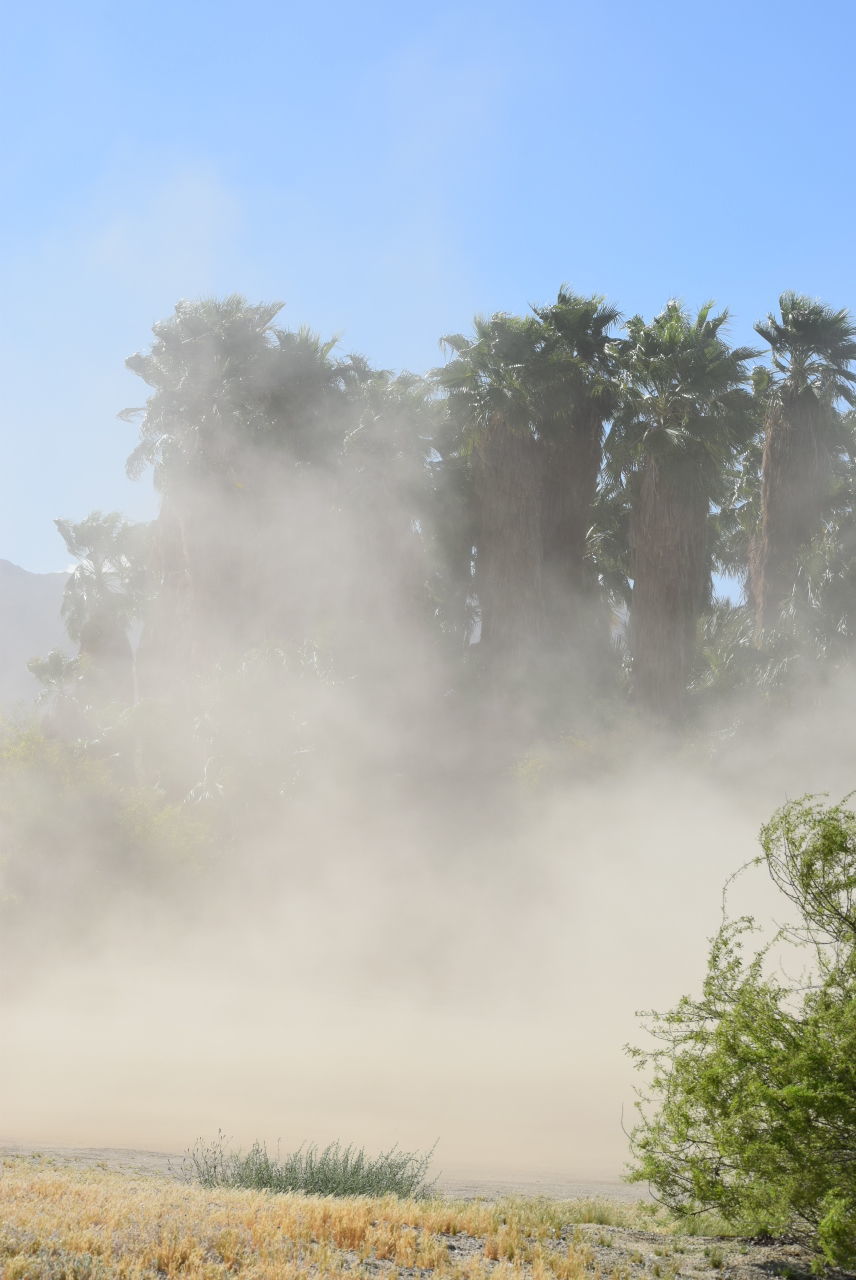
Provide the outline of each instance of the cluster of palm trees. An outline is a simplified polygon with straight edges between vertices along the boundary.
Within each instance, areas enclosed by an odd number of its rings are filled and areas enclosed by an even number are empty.
[[[678,723],[688,715],[694,689],[758,671],[807,646],[840,657],[856,634],[856,488],[852,407],[856,402],[856,327],[847,312],[789,292],[757,330],[768,351],[728,345],[726,313],[706,304],[695,315],[673,300],[652,320],[622,318],[602,297],[582,297],[563,287],[552,305],[476,320],[472,334],[443,337],[446,362],[425,377],[379,370],[308,332],[277,327],[278,304],[253,305],[238,297],[181,304],[155,329],[151,350],[126,362],[150,388],[146,404],[121,415],[141,428],[128,465],[132,476],[152,467],[161,502],[159,515],[131,555],[128,529],[113,515],[59,528],[81,566],[69,583],[66,611],[92,691],[128,698],[126,632],[134,614],[142,621],[136,664],[139,697],[185,688],[199,672],[234,667],[251,650],[311,647],[342,678],[395,687],[389,673],[440,655],[456,689],[471,685],[500,708],[545,697],[561,717],[573,717],[581,690],[624,689],[644,714]],[[743,584],[744,604],[717,603],[712,587],[717,571]]]
[[[549,604],[565,606],[560,634],[564,642],[574,633],[569,612],[584,616],[582,596],[595,582],[618,593],[627,607],[632,690],[640,704],[669,718],[684,714],[699,655],[700,624],[711,603],[712,572],[718,568],[742,580],[753,619],[752,641],[759,652],[777,634],[811,550],[850,509],[853,390],[856,330],[848,314],[792,293],[782,294],[780,318],[771,316],[756,329],[769,345],[773,368],[751,364],[762,352],[729,346],[723,334],[728,315],[706,304],[694,317],[674,301],[649,323],[636,315],[614,336],[617,317],[599,298],[579,299],[562,290],[555,307],[537,309],[535,321],[501,316],[477,325],[475,340],[453,338],[454,360],[438,375],[463,423],[473,432],[474,477],[491,466],[513,487],[516,473],[540,522],[520,512],[515,530],[506,523],[513,507],[503,501],[496,478],[483,477],[484,497],[478,503],[486,551],[506,515],[505,536],[521,540],[516,552],[530,585],[511,584],[505,609],[540,588]],[[548,532],[558,491],[563,502],[559,560]],[[479,601],[490,614],[498,606],[487,591]],[[528,645],[541,625],[534,607]],[[844,617],[822,620],[840,632]]]

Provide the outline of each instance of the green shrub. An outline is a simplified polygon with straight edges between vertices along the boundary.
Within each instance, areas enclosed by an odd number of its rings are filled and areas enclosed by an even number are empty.
[[[395,1195],[404,1198],[423,1198],[431,1193],[434,1184],[425,1181],[433,1151],[423,1154],[402,1152],[395,1147],[372,1158],[361,1149],[334,1143],[320,1150],[315,1145],[303,1146],[293,1153],[272,1157],[263,1143],[255,1142],[247,1153],[227,1151],[222,1132],[215,1141],[205,1143],[201,1138],[186,1154],[182,1166],[184,1176],[207,1187],[230,1186],[285,1193],[298,1191],[316,1195],[345,1196],[376,1196]]]
[[[648,1014],[647,1028],[660,1043],[654,1050],[629,1049],[639,1066],[653,1070],[649,1090],[637,1105],[642,1119],[630,1136],[635,1161],[630,1180],[650,1182],[668,1209],[685,1216],[713,1209],[739,1229],[751,1233],[797,1233],[812,1241],[821,1263],[856,1264],[856,815],[843,804],[832,807],[816,797],[806,797],[781,809],[761,832],[762,855],[758,859],[800,914],[796,925],[780,928],[771,942],[746,959],[745,940],[757,927],[752,917],[725,921],[712,942],[701,997],[684,997],[669,1014]],[[792,943],[808,972],[792,981],[769,975],[767,959],[773,944]]]

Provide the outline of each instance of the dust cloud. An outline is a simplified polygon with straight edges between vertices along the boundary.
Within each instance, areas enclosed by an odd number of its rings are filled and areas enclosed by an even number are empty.
[[[128,786],[166,796],[182,816],[206,813],[206,837],[189,850],[156,851],[147,864],[112,862],[96,782],[71,819],[65,810],[47,848],[11,850],[4,908],[0,1141],[180,1151],[221,1128],[236,1144],[348,1141],[371,1148],[436,1149],[434,1169],[454,1176],[617,1178],[625,1163],[636,1079],[622,1046],[645,1041],[635,1011],[669,1006],[700,981],[726,877],[757,853],[757,829],[784,800],[812,790],[846,793],[853,741],[849,689],[828,688],[777,721],[709,745],[621,722],[605,729],[583,718],[578,740],[529,746],[500,688],[467,701],[459,646],[452,655],[425,639],[424,617],[405,584],[426,574],[409,496],[366,485],[342,497],[339,478],[307,469],[297,475],[243,476],[253,500],[220,507],[208,491],[165,495],[148,564],[158,588],[136,652],[137,716],[107,743],[106,768],[134,738]],[[739,881],[730,907],[768,918],[780,909],[760,872]],[[56,804],[54,776],[29,802],[41,822]],[[269,640],[284,633],[296,639],[285,653]]]
[[[626,1153],[621,1114],[630,1119],[634,1080],[621,1046],[640,1039],[635,1010],[668,1006],[702,976],[708,938],[717,928],[719,888],[728,874],[754,853],[754,834],[775,789],[764,779],[752,799],[704,784],[684,769],[640,770],[608,787],[594,784],[522,809],[512,833],[499,834],[487,816],[480,848],[448,849],[442,865],[407,822],[320,823],[296,838],[302,855],[326,856],[318,875],[293,876],[267,858],[249,887],[230,874],[225,885],[205,883],[180,915],[129,904],[90,941],[90,957],[53,955],[49,932],[38,939],[46,967],[3,1008],[6,1046],[0,1068],[6,1141],[179,1150],[220,1128],[245,1145],[259,1136],[292,1145],[341,1137],[371,1146],[437,1147],[436,1165],[446,1173],[499,1177],[611,1178],[620,1174]],[[753,884],[745,905],[770,914],[764,885]]]

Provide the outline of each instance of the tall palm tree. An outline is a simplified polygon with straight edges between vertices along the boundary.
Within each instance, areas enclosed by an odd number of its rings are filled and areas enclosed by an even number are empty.
[[[554,304],[533,308],[544,327],[546,340],[541,378],[543,410],[539,426],[544,452],[544,480],[542,502],[542,524],[545,574],[552,600],[567,602],[591,585],[586,579],[586,541],[591,525],[603,455],[602,448],[606,422],[612,418],[617,400],[616,362],[609,331],[620,320],[620,313],[599,296],[583,297],[562,286]]]
[[[538,428],[539,416],[537,366],[544,349],[544,328],[535,317],[523,318],[498,313],[489,319],[476,317],[474,338],[457,335],[444,336],[442,344],[454,357],[434,375],[449,394],[450,409],[458,431],[458,449],[470,459],[476,515],[475,589],[478,599],[483,653],[507,663],[527,663],[542,636],[543,628],[541,496],[543,476]]]
[[[610,615],[596,591],[598,576],[593,538],[606,423],[612,419],[617,401],[616,361],[609,333],[621,316],[599,296],[583,297],[562,286],[553,305],[533,308],[544,329],[544,347],[539,364],[541,414],[539,424],[543,472],[541,509],[545,631],[545,653],[555,677],[555,686],[572,695],[581,688],[580,673],[589,685],[610,653]]]
[[[144,407],[126,409],[118,416],[125,421],[140,421],[140,438],[127,463],[128,474],[134,479],[152,465],[156,488],[165,493],[217,478],[227,483],[235,481],[234,468],[239,465],[241,446],[254,430],[265,431],[264,398],[270,387],[269,357],[275,345],[272,323],[282,303],[251,305],[235,294],[226,298],[177,303],[173,316],[152,326],[154,338],[150,351],[129,356],[125,365],[153,390]]]
[[[358,421],[343,441],[339,471],[339,515],[346,543],[341,556],[343,579],[337,585],[340,632],[354,660],[361,649],[364,665],[387,671],[399,662],[412,662],[405,652],[435,631],[436,603],[434,577],[438,566],[433,491],[437,482],[432,464],[433,444],[446,411],[429,380],[405,372],[394,377],[388,370],[375,371],[362,383],[357,401]]]
[[[709,596],[711,572],[710,511],[722,495],[726,464],[740,448],[750,427],[747,361],[756,353],[747,348],[731,349],[720,334],[729,313],[712,314],[712,302],[702,307],[694,319],[677,301],[671,301],[649,325],[639,315],[627,322],[628,337],[615,346],[621,360],[621,402],[608,443],[610,468],[614,479],[621,476],[632,486],[631,565],[633,584],[630,630],[634,695],[649,710],[673,720],[681,715],[695,647],[698,619]]]
[[[145,665],[176,667],[207,655],[212,658],[271,639],[287,616],[299,629],[306,611],[298,589],[311,581],[299,558],[313,545],[299,526],[306,483],[298,479],[313,471],[325,477],[315,487],[328,490],[331,507],[335,502],[334,485],[327,475],[358,418],[359,387],[373,373],[359,358],[336,359],[333,341],[325,342],[304,328],[293,332],[274,327],[280,303],[251,305],[238,296],[179,303],[172,317],[154,326],[154,341],[148,353],[132,355],[125,363],[153,389],[145,406],[119,415],[140,422],[140,439],[127,464],[132,477],[151,465],[162,500],[155,532],[152,572],[156,605],[148,619],[142,646]]]
[[[856,327],[845,309],[836,311],[822,303],[788,291],[780,296],[781,320],[772,314],[754,327],[770,346],[774,373],[767,393],[761,473],[760,523],[752,554],[750,589],[758,633],[773,625],[792,588],[800,552],[819,531],[829,490],[834,459],[848,444],[835,406],[842,401],[856,407],[856,375],[850,366],[856,358]]]
[[[252,465],[261,455],[278,453],[296,465],[326,464],[355,422],[344,410],[350,395],[375,374],[361,357],[335,358],[336,339],[323,340],[304,327],[292,332],[273,326],[282,303],[251,304],[238,294],[223,298],[177,303],[173,316],[153,326],[154,341],[149,351],[130,356],[124,363],[153,390],[144,407],[126,409],[118,416],[126,421],[140,421],[140,439],[126,466],[132,479],[152,465],[156,487],[165,492],[219,483],[224,492],[234,492],[255,478]]]
[[[139,440],[127,462],[128,475],[135,479],[149,467],[161,496],[160,511],[154,526],[149,570],[152,602],[146,616],[140,648],[140,674],[144,686],[163,688],[168,674],[184,685],[187,667],[211,646],[216,631],[215,614],[238,625],[246,613],[241,597],[246,587],[236,559],[240,545],[234,530],[234,508],[249,499],[245,471],[250,438],[264,438],[268,423],[263,402],[270,386],[269,360],[276,343],[272,325],[281,303],[252,305],[237,296],[178,303],[171,317],[154,325],[151,349],[128,357],[125,365],[152,389],[144,407],[125,409],[119,418],[139,424]]]

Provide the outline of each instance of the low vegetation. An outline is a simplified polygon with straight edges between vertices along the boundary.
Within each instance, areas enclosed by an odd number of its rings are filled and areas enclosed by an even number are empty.
[[[564,1280],[582,1277],[592,1260],[591,1248],[575,1234],[574,1221],[604,1217],[629,1226],[649,1223],[656,1212],[638,1205],[565,1204],[543,1200],[454,1201],[437,1197],[406,1199],[393,1195],[332,1198],[292,1193],[276,1195],[244,1187],[203,1187],[161,1177],[134,1177],[105,1170],[66,1169],[43,1159],[9,1158],[0,1167],[0,1272],[5,1280],[133,1280],[180,1276],[185,1280],[217,1280],[233,1276],[277,1280],[310,1274],[324,1279],[365,1274],[395,1275],[408,1268],[454,1280],[478,1280],[489,1275]]]
[[[686,1234],[684,1225],[659,1205],[599,1199],[556,1201],[546,1199],[456,1200],[435,1195],[413,1199],[393,1195],[333,1197],[222,1186],[205,1187],[158,1174],[131,1174],[100,1166],[83,1169],[54,1157],[14,1157],[0,1162],[0,1276],[5,1280],[180,1280],[296,1280],[307,1275],[322,1280],[371,1276],[391,1280],[518,1280],[711,1280],[723,1273],[744,1280],[768,1280],[772,1276],[808,1277],[810,1254],[798,1245]],[[711,1217],[695,1225],[714,1233],[722,1224]]]
[[[239,1187],[283,1193],[296,1192],[326,1196],[395,1196],[420,1200],[430,1194],[433,1184],[425,1181],[432,1154],[407,1153],[393,1148],[374,1157],[367,1156],[365,1151],[335,1142],[320,1150],[314,1145],[304,1146],[291,1154],[271,1156],[263,1143],[255,1142],[247,1153],[226,1150],[224,1136],[221,1132],[213,1142],[198,1140],[186,1156],[181,1169],[187,1179],[197,1181],[204,1187]]]

